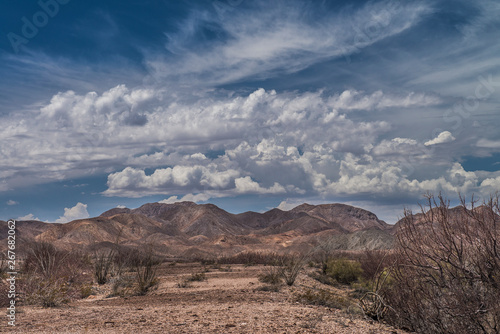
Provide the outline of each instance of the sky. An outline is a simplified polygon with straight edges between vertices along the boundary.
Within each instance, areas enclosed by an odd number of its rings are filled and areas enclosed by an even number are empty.
[[[404,208],[418,208],[426,193],[442,194],[456,204],[458,194],[486,198],[500,189],[500,3],[494,0],[374,1],[253,1],[247,0],[183,1],[10,0],[0,4],[0,219],[32,219],[61,223],[94,216],[114,207],[134,208],[149,202],[171,203],[186,200],[202,203],[213,203],[230,212],[266,211],[275,207],[286,210],[302,203],[345,203],[368,209],[392,225],[402,216]]]

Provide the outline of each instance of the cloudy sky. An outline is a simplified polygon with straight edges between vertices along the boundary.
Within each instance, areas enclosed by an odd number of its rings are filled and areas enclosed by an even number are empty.
[[[453,199],[458,194],[486,196],[500,189],[500,4],[497,0],[459,1],[279,1],[222,0],[214,1],[113,1],[43,0],[3,2],[0,14],[0,219],[20,218],[59,222],[96,215],[115,206],[137,207],[146,202],[187,200],[216,204],[231,212],[264,211],[274,207],[288,209],[302,202],[316,203],[343,202],[368,209],[392,224],[406,207],[414,207],[426,192],[442,193]]]

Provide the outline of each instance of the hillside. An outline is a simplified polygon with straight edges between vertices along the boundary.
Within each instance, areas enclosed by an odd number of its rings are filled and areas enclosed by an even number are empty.
[[[370,249],[387,248],[392,245],[391,226],[380,220],[371,212],[344,204],[300,205],[289,211],[273,209],[264,213],[248,212],[237,214],[230,213],[212,204],[197,204],[190,201],[171,204],[147,203],[136,209],[116,208],[106,211],[97,217],[72,221],[65,224],[49,224],[35,221],[18,223],[19,234],[28,239],[47,241],[61,248],[72,249],[87,247],[102,247],[115,243],[128,247],[139,247],[148,244],[153,244],[158,252],[175,257],[196,254],[232,254],[244,251],[278,251],[286,249],[296,251],[300,251],[334,239],[335,249]],[[7,228],[5,223],[0,224],[0,228]]]

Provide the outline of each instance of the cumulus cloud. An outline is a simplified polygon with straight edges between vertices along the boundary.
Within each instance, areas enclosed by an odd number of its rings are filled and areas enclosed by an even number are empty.
[[[206,194],[208,193],[192,194],[190,193],[185,195],[180,198],[177,196],[171,196],[168,198],[160,201],[157,203],[171,204],[179,202],[189,201],[197,203],[200,202],[204,202],[210,199],[210,198],[217,197],[217,196]]]
[[[89,214],[87,210],[87,204],[84,204],[79,202],[73,207],[64,209],[64,215],[59,217],[60,218],[51,223],[61,223],[61,224],[69,222],[78,219],[82,219],[89,218]]]
[[[497,141],[485,139],[481,139],[477,141],[476,145],[477,147],[486,148],[496,149],[500,149],[500,141]]]
[[[195,165],[197,166],[176,166],[172,168],[156,169],[152,175],[146,175],[145,171],[129,167],[125,168],[123,171],[114,173],[109,175],[107,184],[108,188],[103,194],[107,196],[114,196],[141,197],[147,194],[166,194],[182,190],[186,191],[197,187],[201,187],[207,189],[226,189],[231,188],[236,178],[240,175],[238,171],[232,169],[228,170],[219,171],[214,163],[207,166]]]
[[[5,189],[18,186],[104,173],[108,173],[106,196],[140,197],[150,195],[164,195],[169,200],[205,201],[210,198],[243,194],[329,195],[362,193],[367,194],[411,190],[412,194],[427,189],[457,189],[449,178],[426,178],[422,175],[409,175],[405,164],[417,170],[436,156],[415,139],[404,137],[379,140],[391,130],[391,124],[386,121],[355,118],[357,109],[365,111],[396,107],[400,110],[440,103],[439,99],[422,93],[386,94],[381,91],[370,93],[352,90],[329,95],[322,91],[302,92],[277,92],[273,90],[258,89],[248,94],[204,94],[192,100],[172,96],[161,89],[130,88],[120,85],[100,94],[92,93],[80,95],[70,91],[57,94],[32,117],[13,116],[5,119],[5,129],[0,134],[2,176]],[[451,141],[454,137],[446,131],[426,144]],[[146,115],[147,122],[130,124],[130,115]],[[445,174],[452,164],[444,159],[435,172]],[[403,162],[405,155],[415,157],[409,163]]]
[[[383,140],[371,150],[374,155],[383,155],[398,154],[396,155],[406,154],[410,155],[414,153],[412,152],[418,151],[418,143],[415,139],[405,138],[396,137],[391,140]]]
[[[34,215],[30,213],[30,214],[20,217],[19,217],[15,220],[26,221],[31,220],[35,220],[40,221],[40,219],[39,218],[34,216]]]
[[[260,186],[258,182],[254,181],[248,176],[235,179],[235,184],[236,192],[242,194],[254,193],[257,194],[272,194],[285,193],[286,191],[283,186],[276,182],[271,187],[267,188]]]
[[[13,200],[9,200],[5,203],[9,206],[11,206],[19,204],[19,202]]]
[[[412,92],[405,96],[388,95],[379,90],[371,94],[365,94],[362,92],[354,90],[346,90],[340,94],[332,96],[329,100],[329,104],[332,108],[342,110],[369,110],[389,108],[400,107],[406,108],[411,107],[422,107],[441,104],[442,100],[438,96]]]
[[[425,146],[429,146],[439,144],[451,142],[455,140],[456,138],[448,131],[443,131],[436,137],[435,138],[424,143]]]

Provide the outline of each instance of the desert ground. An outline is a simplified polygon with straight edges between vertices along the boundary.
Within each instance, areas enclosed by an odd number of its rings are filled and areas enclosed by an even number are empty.
[[[316,268],[305,267],[292,287],[282,285],[278,291],[259,281],[259,275],[268,269],[264,265],[250,266],[236,265],[208,266],[197,263],[178,263],[174,265],[165,263],[158,270],[159,281],[155,289],[142,296],[111,296],[112,282],[102,286],[94,286],[89,297],[54,308],[46,308],[31,306],[22,306],[17,309],[16,327],[8,326],[6,321],[2,321],[0,332],[30,333],[216,333],[403,333],[391,327],[366,318],[355,304],[355,299],[348,296],[352,289],[345,287],[335,287],[323,284],[310,277]],[[349,306],[330,307],[306,304],[300,297],[306,291],[318,291],[318,289],[328,290],[343,300],[348,300]],[[185,283],[190,276],[204,272],[205,280]]]

